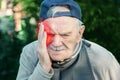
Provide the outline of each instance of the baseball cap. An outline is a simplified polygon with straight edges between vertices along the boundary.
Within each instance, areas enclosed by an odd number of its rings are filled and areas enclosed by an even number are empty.
[[[59,12],[54,15],[54,17],[63,16],[68,16],[76,18],[80,20],[81,20],[82,16],[81,10],[79,5],[73,0],[45,0],[41,3],[40,8],[40,19],[44,20],[51,17],[49,16],[48,18],[47,14],[48,10],[53,6],[67,6],[65,5],[69,6],[70,11],[68,12]]]

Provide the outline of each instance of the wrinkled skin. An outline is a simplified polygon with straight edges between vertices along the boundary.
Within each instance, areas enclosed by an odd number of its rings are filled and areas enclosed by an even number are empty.
[[[45,20],[45,21],[49,22],[50,32],[45,31],[45,27],[43,22],[40,23],[40,30],[38,34],[38,43],[39,41],[38,48],[38,54],[40,61],[41,66],[48,72],[50,72],[52,63],[51,64],[51,60],[58,61],[63,61],[63,60],[71,57],[73,51],[76,46],[77,42],[78,44],[80,40],[81,40],[83,32],[84,32],[84,27],[80,28],[80,29],[78,28],[79,26],[76,18],[61,16],[63,17],[49,18]],[[50,36],[48,35],[53,35],[52,40],[46,47],[47,36]],[[57,51],[56,49],[57,47]]]

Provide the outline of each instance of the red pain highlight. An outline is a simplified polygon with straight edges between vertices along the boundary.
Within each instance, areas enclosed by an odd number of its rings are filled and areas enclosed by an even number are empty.
[[[40,20],[37,25],[37,35],[39,32],[40,28],[40,24],[41,22],[44,26],[44,31],[45,31],[47,35],[46,44],[47,47],[50,45],[53,40],[54,36],[51,32],[52,32],[52,30],[50,26],[48,21],[42,20]]]

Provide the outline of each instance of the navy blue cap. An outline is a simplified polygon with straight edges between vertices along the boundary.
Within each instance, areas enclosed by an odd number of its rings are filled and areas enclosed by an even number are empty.
[[[82,16],[81,10],[80,7],[75,1],[71,0],[45,0],[41,3],[40,10],[40,19],[44,20],[50,17],[47,16],[47,13],[50,8],[50,7],[55,6],[62,6],[66,5],[69,6],[70,12],[58,12],[54,15],[55,17],[60,16],[69,16],[77,18],[77,19],[81,20]]]

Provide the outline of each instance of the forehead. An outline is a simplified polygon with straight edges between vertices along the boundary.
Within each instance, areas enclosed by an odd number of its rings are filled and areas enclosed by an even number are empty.
[[[75,29],[77,25],[78,27],[77,23],[77,19],[76,18],[61,16],[63,17],[60,17],[50,18],[45,21],[48,21],[51,28],[55,33],[61,33],[73,31],[73,29]]]

